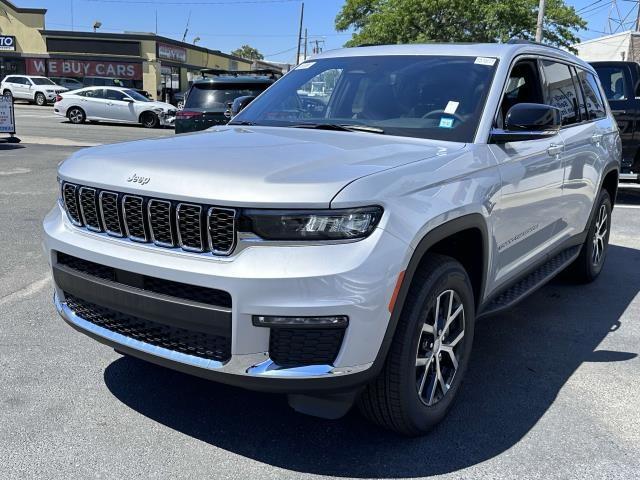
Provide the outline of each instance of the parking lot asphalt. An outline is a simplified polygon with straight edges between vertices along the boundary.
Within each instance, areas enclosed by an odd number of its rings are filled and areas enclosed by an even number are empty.
[[[30,143],[0,146],[0,479],[179,478],[389,478],[514,479],[632,479],[640,477],[640,193],[639,187],[623,187],[614,213],[610,252],[600,279],[583,287],[559,278],[510,311],[482,321],[477,325],[473,357],[461,394],[447,419],[427,437],[407,440],[367,424],[355,411],[340,421],[324,421],[290,411],[283,396],[250,392],[212,383],[126,357],[72,330],[58,317],[52,304],[50,274],[40,245],[42,219],[56,200],[55,166],[78,147]],[[95,126],[98,137],[122,140],[110,128],[132,135],[156,133],[130,127]],[[63,124],[53,129],[68,129],[67,139],[86,139],[84,128]]]

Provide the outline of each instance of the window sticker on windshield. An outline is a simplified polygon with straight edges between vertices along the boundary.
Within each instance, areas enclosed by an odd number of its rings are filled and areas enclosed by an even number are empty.
[[[459,105],[459,102],[453,101],[449,101],[446,106],[444,110],[444,113],[451,114],[455,114],[456,111]]]
[[[306,69],[311,67],[317,62],[307,62],[300,64],[296,69],[300,70],[301,69]]]
[[[483,57],[477,57],[474,63],[477,64],[489,66],[493,66],[495,64],[496,60],[495,58]]]
[[[439,125],[440,128],[453,128],[453,125],[454,119],[452,118],[441,117]]]

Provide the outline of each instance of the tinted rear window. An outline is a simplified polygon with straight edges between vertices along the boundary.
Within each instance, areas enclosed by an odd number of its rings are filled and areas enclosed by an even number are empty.
[[[194,84],[187,97],[185,108],[198,108],[221,112],[225,110],[229,102],[233,102],[236,98],[244,96],[257,96],[269,86],[269,84],[220,83],[210,84],[203,83],[201,84]]]

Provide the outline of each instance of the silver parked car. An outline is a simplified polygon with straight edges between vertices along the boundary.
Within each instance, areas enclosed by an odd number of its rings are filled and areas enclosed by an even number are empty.
[[[470,357],[476,320],[512,306],[568,267],[577,282],[596,280],[605,262],[620,169],[621,139],[593,68],[567,52],[533,43],[474,45],[434,44],[354,48],[329,52],[301,64],[255,100],[228,125],[170,139],[140,141],[80,150],[59,166],[60,200],[44,221],[45,242],[55,281],[55,304],[61,316],[75,329],[121,352],[199,376],[249,389],[287,393],[293,409],[333,419],[342,415],[356,402],[368,419],[409,436],[426,432],[446,415],[460,388]],[[325,93],[322,102],[309,105],[300,95],[313,87]]]
[[[148,128],[154,128],[160,126],[174,126],[176,111],[175,107],[167,103],[152,100],[132,89],[121,87],[87,87],[57,96],[54,106],[54,113],[61,116],[68,118],[70,122],[76,124],[83,123],[87,120],[92,121],[103,121],[140,124]]]

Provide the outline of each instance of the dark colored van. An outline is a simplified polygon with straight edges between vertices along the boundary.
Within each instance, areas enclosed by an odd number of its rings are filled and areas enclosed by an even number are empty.
[[[599,61],[590,63],[597,72],[614,117],[618,125],[622,142],[622,164],[620,180],[640,182],[640,66],[637,62],[619,61]]]
[[[230,107],[234,100],[240,97],[256,97],[276,81],[280,77],[278,73],[270,71],[234,72],[219,70],[203,70],[204,79],[195,81],[187,93],[183,109],[176,114],[175,129],[176,134],[204,130],[213,126],[226,124],[230,119]]]

